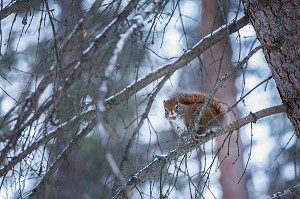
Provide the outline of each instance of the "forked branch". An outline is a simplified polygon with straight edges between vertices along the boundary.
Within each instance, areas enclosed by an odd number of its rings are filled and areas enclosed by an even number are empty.
[[[279,113],[282,113],[286,111],[286,106],[282,104],[283,105],[279,105],[264,109],[254,113],[251,113],[247,116],[232,123],[227,125],[222,128],[220,127],[216,132],[212,132],[207,134],[205,134],[201,137],[197,143],[190,140],[185,143],[181,143],[173,150],[168,152],[167,154],[155,157],[150,163],[140,170],[129,179],[126,183],[116,194],[113,198],[126,198],[126,193],[142,182],[146,177],[151,175],[156,171],[158,171],[167,164],[183,155],[187,154],[210,140],[221,135],[226,134],[239,129],[249,123],[255,123],[259,119],[272,115]]]
[[[223,26],[216,30],[211,34],[205,37],[200,41],[196,44],[189,50],[182,55],[176,60],[161,67],[151,73],[125,88],[115,95],[110,97],[105,100],[105,105],[108,109],[113,107],[117,105],[132,95],[156,80],[168,74],[172,74],[177,70],[185,66],[198,56],[222,39],[235,32],[245,26],[249,23],[248,19],[245,16],[241,18]]]

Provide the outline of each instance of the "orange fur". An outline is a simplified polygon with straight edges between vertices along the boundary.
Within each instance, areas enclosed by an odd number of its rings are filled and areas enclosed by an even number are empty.
[[[176,122],[180,121],[176,119],[183,119],[185,126],[187,130],[191,130],[194,126],[195,122],[195,119],[198,119],[196,114],[199,114],[200,108],[205,102],[206,98],[207,98],[207,94],[201,92],[197,92],[181,91],[182,92],[177,92],[169,99],[164,101],[164,105],[166,113],[165,112],[165,116],[168,120]],[[222,124],[226,123],[227,119],[226,118],[226,112],[217,99],[213,98],[209,103],[207,107],[204,112],[203,116],[198,123],[200,128],[197,130],[198,134],[202,134],[209,130]]]
[[[177,98],[178,102],[185,105],[189,105],[198,103],[200,104],[204,104],[207,96],[208,95],[202,92],[198,92],[194,91],[195,92],[185,91],[179,91],[181,92],[177,92],[172,96],[171,100],[173,98]],[[215,109],[218,114],[225,114],[225,109],[222,107],[217,98],[213,98],[210,102],[210,105]]]

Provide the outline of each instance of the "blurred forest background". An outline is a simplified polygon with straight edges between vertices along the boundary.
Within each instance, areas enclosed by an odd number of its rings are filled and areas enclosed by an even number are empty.
[[[156,155],[163,155],[174,149],[180,141],[165,118],[162,101],[176,90],[199,90],[210,93],[222,77],[231,71],[260,44],[253,28],[247,19],[242,20],[236,30],[229,30],[229,26],[244,16],[243,2],[236,0],[96,0],[19,0],[2,0],[0,16],[1,37],[0,82],[0,198],[112,198],[129,178],[137,173],[154,159]],[[125,198],[245,198],[268,198],[277,192],[299,184],[299,143],[293,127],[285,114],[277,114],[245,126],[238,131],[223,135],[151,172],[130,191],[123,193]],[[218,89],[216,96],[230,112],[228,116],[230,123],[248,114],[282,103],[263,53],[259,50],[233,75]],[[221,25],[223,31],[222,38],[215,46],[213,42],[206,47],[198,47],[204,37],[212,37]]]

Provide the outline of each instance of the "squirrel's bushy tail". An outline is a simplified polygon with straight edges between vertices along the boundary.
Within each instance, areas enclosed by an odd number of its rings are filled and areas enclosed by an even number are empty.
[[[179,103],[187,105],[192,104],[201,103],[199,104],[204,104],[206,99],[208,95],[202,92],[192,91],[179,91],[175,93],[174,94],[172,97],[177,99]],[[226,116],[226,111],[221,104],[217,98],[213,98],[209,103],[209,106],[213,107],[217,113],[220,117],[221,119],[222,117],[226,120],[227,120],[225,114]]]

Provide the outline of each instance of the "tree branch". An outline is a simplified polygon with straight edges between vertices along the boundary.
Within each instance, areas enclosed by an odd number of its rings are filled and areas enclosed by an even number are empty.
[[[133,94],[137,92],[154,81],[170,73],[172,74],[177,70],[183,67],[194,59],[222,39],[235,32],[248,24],[248,20],[245,16],[241,18],[223,26],[216,30],[211,34],[205,37],[195,45],[176,60],[174,62],[167,64],[163,66],[151,73],[150,73],[136,82],[130,85],[122,90],[118,93],[106,99],[105,102],[106,108],[111,108],[117,105],[121,102],[126,99]]]
[[[200,137],[197,143],[193,140],[188,141],[185,143],[181,143],[173,150],[168,152],[166,155],[158,156],[151,162],[139,171],[129,179],[126,183],[117,193],[114,198],[126,198],[125,194],[128,190],[133,188],[137,185],[141,183],[146,177],[150,175],[156,171],[158,171],[167,164],[183,155],[187,154],[210,140],[221,135],[237,130],[249,123],[255,123],[259,119],[272,115],[279,113],[282,113],[286,111],[286,106],[282,104],[283,105],[279,105],[264,109],[254,113],[250,113],[249,115],[230,124],[223,127],[219,127],[217,131],[205,134]]]
[[[124,22],[124,20],[132,13],[132,9],[133,10],[138,6],[139,2],[138,0],[131,0],[121,13],[108,25],[107,26],[103,32],[96,36],[96,37],[93,43],[83,52],[82,57],[83,62],[88,59],[89,59],[94,55],[97,50],[103,46],[103,44],[108,45],[109,45],[113,42],[113,38],[112,40],[111,35],[114,35],[119,25]]]
[[[244,66],[248,61],[256,52],[262,48],[262,46],[260,45],[253,49],[243,60],[238,63],[236,67],[235,67],[229,72],[224,75],[216,84],[212,90],[206,98],[204,104],[200,107],[200,111],[198,115],[196,111],[197,116],[196,119],[198,122],[202,118],[207,107],[209,103],[212,99],[218,90],[228,78],[235,74],[244,68]],[[197,122],[194,127],[194,130],[199,129]],[[230,110],[231,109],[227,110],[229,112]]]
[[[97,15],[96,16],[97,11],[100,7],[104,0],[96,0],[93,4],[90,9],[82,19],[81,18],[75,27],[74,27],[73,31],[69,34],[67,38],[62,45],[62,53],[64,54],[70,50],[75,42],[74,41],[78,40],[78,37],[82,35],[89,27],[90,25]]]
[[[41,93],[37,93],[37,92],[31,95],[31,97],[27,98],[23,106],[21,106],[20,112],[18,116],[16,125],[15,125],[13,131],[12,129],[13,134],[12,138],[9,140],[9,144],[7,144],[1,152],[0,157],[0,161],[2,161],[6,156],[9,151],[14,147],[18,140],[24,130],[40,117],[43,112],[55,104],[54,102],[60,100],[69,88],[71,86],[75,83],[73,82],[79,81],[80,78],[82,74],[82,69],[79,64],[73,68],[75,69],[73,70],[71,75],[67,78],[66,79],[60,87],[53,95],[50,99],[43,104],[36,110],[35,109],[36,98],[33,96],[39,95],[40,97]],[[31,116],[30,120],[27,118]]]
[[[141,119],[137,125],[137,126],[131,136],[131,137],[128,142],[123,156],[120,164],[120,170],[123,170],[125,161],[129,158],[128,157],[129,151],[135,139],[143,124],[145,119],[147,118],[153,103],[156,96],[163,86],[168,79],[170,77],[168,76],[169,75],[165,76],[157,86],[154,92],[150,95],[149,100],[147,104],[144,112],[141,117]]]
[[[272,197],[269,198],[272,199],[293,199],[297,198],[300,194],[300,185],[296,185],[298,186],[291,187],[287,189],[283,190],[280,192],[275,193]]]
[[[74,148],[78,143],[80,141],[90,132],[91,132],[94,127],[95,127],[97,123],[95,118],[95,116],[93,120],[89,122],[89,124],[76,135],[70,143],[70,144],[65,147],[65,148],[52,165],[45,175],[44,175],[42,180],[33,188],[31,193],[28,198],[42,198],[41,193],[43,193],[42,190],[45,186],[46,184],[50,184],[51,179],[56,171],[58,170],[60,166],[67,157],[69,157],[70,154]]]
[[[26,2],[22,0],[21,0],[14,2],[14,3],[7,7],[3,8],[0,12],[0,20],[4,19],[5,18],[13,13],[17,12],[22,9],[29,6],[29,3]]]
[[[96,111],[95,110],[92,110],[84,112],[83,113],[71,119],[70,121],[66,122],[57,128],[53,130],[43,137],[37,141],[35,142],[25,150],[15,157],[6,165],[0,170],[0,177],[4,176],[5,175],[17,164],[21,161],[29,154],[33,151],[37,149],[41,146],[60,134],[64,132],[64,129],[68,127],[79,123],[95,114]]]

